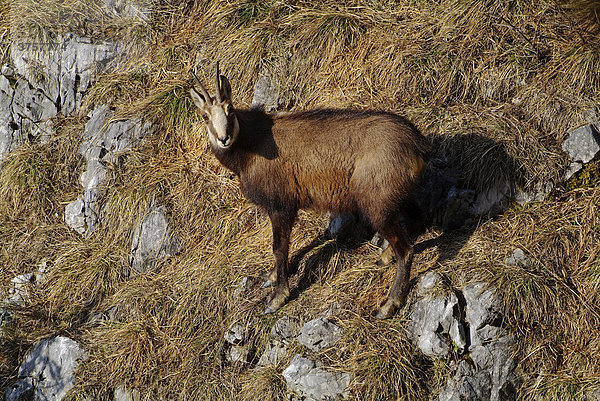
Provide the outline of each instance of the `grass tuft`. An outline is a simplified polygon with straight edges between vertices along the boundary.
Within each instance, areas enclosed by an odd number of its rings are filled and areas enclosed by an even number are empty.
[[[594,28],[597,2],[443,0],[439,2],[401,1],[266,1],[244,0],[159,3],[147,22],[108,15],[104,3],[56,0],[0,2],[0,59],[5,62],[11,37],[52,37],[70,31],[100,39],[139,38],[146,46],[96,81],[85,97],[83,115],[101,103],[113,106],[118,117],[146,117],[160,128],[139,149],[123,152],[109,166],[103,193],[102,227],[90,238],[80,238],[62,223],[64,206],[81,194],[79,176],[84,168],[78,150],[85,118],[59,119],[56,135],[46,144],[25,144],[0,164],[0,293],[5,294],[14,275],[33,272],[45,257],[49,267],[45,284],[33,289],[29,305],[14,310],[15,320],[0,335],[0,386],[9,386],[28,347],[40,338],[62,332],[80,341],[89,352],[70,399],[109,399],[116,385],[139,390],[144,399],[280,400],[287,398],[282,372],[295,353],[303,353],[332,370],[352,373],[351,400],[397,399],[422,400],[440,391],[450,371],[450,361],[430,361],[416,351],[405,334],[407,311],[384,323],[370,317],[392,280],[393,268],[376,266],[378,251],[368,243],[319,239],[328,218],[302,211],[292,234],[292,255],[297,274],[291,278],[293,299],[272,317],[261,315],[269,291],[260,288],[263,273],[273,264],[268,216],[242,198],[238,181],[209,154],[205,130],[187,93],[193,68],[211,90],[215,60],[232,83],[235,106],[249,106],[256,77],[267,73],[279,88],[282,108],[343,107],[390,110],[408,116],[435,142],[435,161],[458,169],[458,186],[484,191],[509,180],[529,188],[540,182],[560,183],[565,161],[560,145],[569,130],[583,124],[600,97],[598,37]],[[599,378],[600,262],[598,164],[595,160],[549,200],[513,209],[491,221],[450,233],[415,256],[413,279],[432,269],[446,276],[453,287],[478,278],[490,282],[503,294],[505,319],[520,344],[515,353],[525,379],[519,396],[524,399],[577,399],[600,388]],[[326,313],[346,330],[337,346],[314,354],[295,343],[280,365],[264,368],[227,362],[223,334],[234,322],[248,328],[247,347],[256,360],[268,344],[270,327],[282,316],[291,316],[301,324]],[[184,249],[153,273],[133,273],[127,265],[133,232],[152,205],[166,205],[172,229]],[[518,246],[531,262],[508,267],[504,260]],[[248,288],[238,286],[247,277]]]

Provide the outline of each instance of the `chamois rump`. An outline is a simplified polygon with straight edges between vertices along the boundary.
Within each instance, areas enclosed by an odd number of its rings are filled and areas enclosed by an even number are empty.
[[[268,276],[274,288],[264,313],[274,312],[284,304],[290,295],[288,280],[288,256],[291,230],[299,209],[311,208],[320,211],[343,212],[361,215],[389,242],[397,258],[397,271],[388,296],[381,304],[376,316],[380,318],[388,318],[405,303],[408,290],[410,271],[413,256],[412,233],[419,224],[420,216],[411,197],[411,191],[418,181],[426,163],[429,150],[428,141],[410,121],[389,112],[323,109],[301,112],[268,114],[261,109],[235,109],[231,100],[231,86],[226,77],[219,74],[217,62],[215,83],[216,97],[212,98],[193,72],[197,87],[190,88],[190,94],[206,123],[209,142],[213,153],[220,162],[238,176],[245,196],[268,213],[272,225],[275,265]]]

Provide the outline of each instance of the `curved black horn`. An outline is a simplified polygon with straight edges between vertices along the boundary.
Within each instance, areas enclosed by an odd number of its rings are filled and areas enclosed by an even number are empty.
[[[190,71],[194,79],[200,90],[202,95],[205,99],[205,102],[210,106],[212,106],[212,101],[210,96],[194,72],[195,71]]]
[[[220,75],[219,70],[219,63],[217,60],[216,65],[216,78],[215,76],[216,82],[216,97],[218,102],[220,103],[222,102],[221,95]]]

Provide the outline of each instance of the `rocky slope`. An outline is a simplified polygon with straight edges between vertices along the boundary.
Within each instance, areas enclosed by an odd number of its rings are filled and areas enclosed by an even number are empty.
[[[43,146],[55,136],[61,118],[86,113],[78,138],[82,164],[78,195],[64,203],[63,220],[82,245],[105,234],[114,220],[110,207],[116,166],[128,163],[158,138],[164,126],[152,112],[126,116],[110,103],[84,105],[87,94],[95,84],[126,58],[123,42],[100,41],[66,32],[43,44],[14,41],[10,48],[10,61],[0,70],[0,163],[23,146]],[[406,338],[419,361],[422,376],[413,382],[425,382],[427,376],[440,376],[412,394],[413,399],[426,393],[432,400],[518,400],[521,385],[531,378],[517,367],[522,332],[509,324],[513,316],[507,316],[505,293],[493,283],[477,278],[458,282],[435,270],[418,273],[409,305],[398,319],[384,324],[398,334],[398,343]],[[181,227],[174,226],[172,214],[181,206],[158,196],[140,207],[135,219],[126,222],[129,234],[118,268],[119,289],[101,299],[88,302],[78,324],[70,324],[64,332],[40,330],[44,339],[32,341],[11,378],[2,378],[5,400],[48,400],[108,398],[116,400],[136,400],[142,397],[144,381],[138,377],[113,377],[87,384],[84,367],[101,361],[96,344],[84,332],[137,324],[152,325],[151,320],[135,315],[141,307],[133,296],[121,304],[111,298],[139,284],[139,291],[183,253],[194,254],[189,240],[182,237]],[[255,298],[261,284],[258,275],[243,275],[226,289],[214,285],[213,291],[226,293],[214,337],[218,346],[204,352],[221,358],[216,365],[237,375],[252,377],[274,371],[273,388],[295,400],[324,400],[360,398],[361,369],[343,369],[352,352],[343,346],[359,329],[348,324],[351,315],[362,314],[332,300],[321,303],[321,311],[314,316],[294,315],[304,300],[301,293],[273,320],[249,312],[227,325],[224,317],[240,305],[256,311]],[[502,175],[503,179],[481,180],[474,186],[465,179],[464,163],[457,162],[456,148],[468,147],[481,166],[499,159],[516,171],[519,163],[496,141],[474,136],[462,141],[438,142],[419,195],[422,206],[432,217],[436,227],[452,236],[453,229],[476,230],[476,224],[512,209],[544,201],[556,185],[560,186],[596,161],[600,150],[600,122],[597,115],[585,124],[570,130],[561,144],[566,162],[562,181],[541,180],[526,186],[515,172]],[[43,304],[39,299],[59,275],[60,259],[35,261],[35,270],[9,278],[0,311],[0,336],[8,338],[12,328],[31,318],[28,313]],[[275,75],[264,69],[255,83],[252,103],[273,111],[286,103]],[[370,232],[350,216],[332,216],[326,235],[341,242],[356,232]],[[523,250],[513,247],[502,263],[507,269],[534,269],[538,262],[530,259]],[[236,224],[252,226],[260,211],[236,210]],[[180,329],[196,331],[205,324],[202,312],[187,318]],[[200,257],[189,276],[189,285],[199,277],[192,276],[210,262]],[[205,234],[225,241],[227,226]],[[199,166],[215,181],[226,179],[211,173],[214,167]],[[372,250],[383,245],[376,235],[367,246]],[[172,292],[151,290],[156,300]],[[318,262],[320,256],[312,254],[305,263]],[[402,386],[382,378],[385,386]],[[209,209],[219,202],[206,202],[201,205]],[[239,256],[244,267],[254,262]],[[148,392],[144,397],[153,400],[157,393]],[[136,335],[151,329],[135,329]],[[153,333],[150,342],[162,335]],[[317,253],[327,246],[317,245]],[[219,244],[208,243],[219,251]],[[181,277],[171,274],[172,281]]]

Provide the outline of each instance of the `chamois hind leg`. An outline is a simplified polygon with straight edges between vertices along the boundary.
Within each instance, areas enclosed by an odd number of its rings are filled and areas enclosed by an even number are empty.
[[[403,225],[397,224],[388,224],[377,231],[387,239],[395,253],[398,264],[395,277],[387,298],[381,305],[376,315],[377,318],[384,319],[391,317],[397,309],[404,306],[408,292],[409,281],[413,255],[413,245]]]
[[[284,211],[270,211],[269,216],[271,220],[273,235],[273,252],[275,259],[275,264],[274,268],[269,275],[269,279],[272,283],[274,287],[273,291],[269,299],[267,307],[264,312],[266,314],[274,312],[283,306],[290,294],[289,284],[287,279],[288,269],[288,256],[291,231],[296,215],[296,210],[288,210]]]

